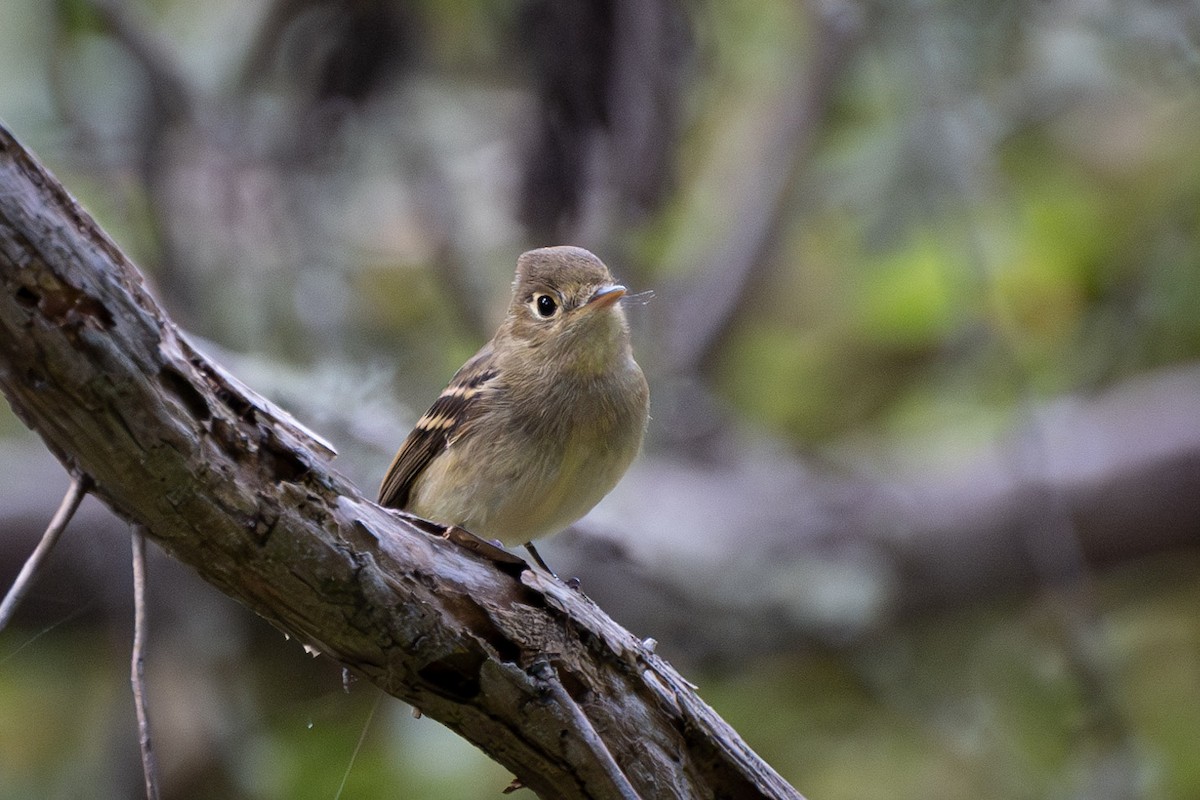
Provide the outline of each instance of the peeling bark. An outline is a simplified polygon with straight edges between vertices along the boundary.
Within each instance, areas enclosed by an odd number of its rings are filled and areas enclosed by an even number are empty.
[[[629,797],[626,781],[645,798],[799,798],[798,794],[744,744],[678,673],[584,597],[520,564],[490,561],[371,503],[331,467],[330,448],[197,351],[158,307],[133,265],[52,177],[0,126],[0,386],[14,409],[68,468],[93,477],[97,496],[173,556],[285,632],[350,668],[473,742],[543,797],[584,798]]]

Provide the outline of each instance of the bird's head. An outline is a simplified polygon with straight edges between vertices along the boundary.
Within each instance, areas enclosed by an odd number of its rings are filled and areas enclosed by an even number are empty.
[[[627,288],[615,282],[607,266],[588,250],[571,246],[555,246],[528,251],[519,257],[511,304],[502,333],[529,349],[543,351],[544,356],[562,359],[563,367],[587,370],[599,367],[628,349],[628,326],[619,302]]]

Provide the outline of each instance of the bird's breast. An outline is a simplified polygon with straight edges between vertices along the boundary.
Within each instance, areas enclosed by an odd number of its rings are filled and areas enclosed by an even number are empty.
[[[427,506],[431,518],[456,523],[483,537],[498,539],[507,544],[518,544],[560,531],[584,515],[614,487],[639,450],[647,412],[647,392],[640,372],[634,364],[627,374],[562,379],[538,396],[508,388],[495,401],[503,406],[501,413],[491,414],[450,447],[431,469],[441,474],[434,483],[442,489],[436,495],[420,492],[419,505]]]

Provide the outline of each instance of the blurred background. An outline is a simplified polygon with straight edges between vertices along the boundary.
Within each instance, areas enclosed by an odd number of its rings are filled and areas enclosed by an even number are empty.
[[[841,0],[524,0],[520,2],[365,0],[6,0],[0,20],[0,118],[46,163],[136,261],[173,317],[215,358],[333,442],[341,469],[371,495],[407,429],[502,317],[517,254],[532,246],[569,242],[593,249],[633,291],[654,290],[652,301],[627,305],[653,396],[646,451],[618,489],[578,526],[542,546],[544,556],[637,635],[651,637],[748,742],[811,800],[934,798],[1200,798],[1200,23],[1193,2]],[[511,777],[463,741],[301,648],[151,547],[148,691],[165,796],[175,798],[496,797]],[[128,671],[132,610],[127,529],[89,500],[0,644],[0,798],[138,797],[141,781]],[[0,413],[0,586],[9,586],[69,483],[63,470],[5,408]]]

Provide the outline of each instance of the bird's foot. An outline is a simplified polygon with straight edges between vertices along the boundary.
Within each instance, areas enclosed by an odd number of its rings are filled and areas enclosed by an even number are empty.
[[[527,542],[524,546],[539,567],[557,580],[561,581],[571,589],[580,593],[581,580],[577,577],[572,577],[564,581],[548,566],[531,542]]]

